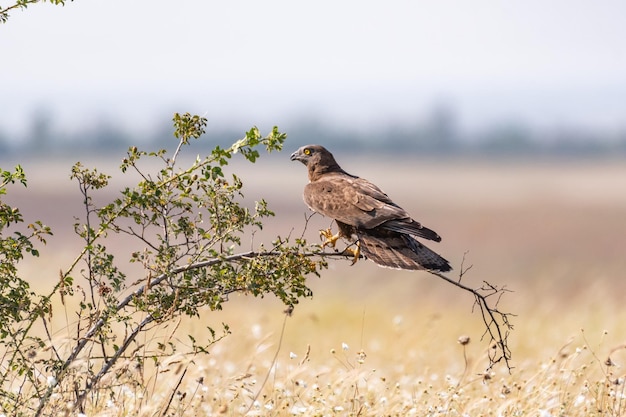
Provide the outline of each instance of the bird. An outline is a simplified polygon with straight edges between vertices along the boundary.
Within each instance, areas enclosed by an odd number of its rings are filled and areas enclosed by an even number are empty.
[[[356,249],[346,249],[354,255],[353,264],[363,255],[368,259],[383,267],[406,270],[423,270],[446,272],[453,270],[448,261],[415,238],[420,238],[440,242],[441,238],[435,231],[423,226],[409,215],[405,210],[395,203],[377,186],[368,180],[348,173],[339,166],[332,153],[320,145],[307,145],[301,147],[290,156],[290,160],[302,162],[307,168],[309,181],[304,188],[303,198],[305,203],[311,210],[334,220],[338,227],[338,232],[333,235],[330,229],[320,231],[320,235],[325,238],[322,247],[330,246],[334,248],[338,239],[343,238],[349,240],[356,236]]]

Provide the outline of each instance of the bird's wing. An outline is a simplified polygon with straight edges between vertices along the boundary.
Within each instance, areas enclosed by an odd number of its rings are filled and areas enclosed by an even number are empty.
[[[358,202],[356,204],[359,208],[366,211],[371,210],[375,213],[375,217],[369,223],[361,225],[363,228],[370,229],[377,227],[381,227],[385,229],[401,233],[408,234],[439,242],[441,238],[437,233],[430,229],[423,226],[418,222],[411,218],[407,212],[396,204],[381,190],[377,186],[366,180],[361,178],[357,178],[353,180],[354,187],[358,190],[356,194]]]
[[[408,213],[391,201],[385,193],[372,183],[364,179],[338,173],[324,175],[318,180],[307,184],[304,191],[304,200],[311,209],[324,215],[352,226],[369,229],[376,227],[390,220],[410,219]]]

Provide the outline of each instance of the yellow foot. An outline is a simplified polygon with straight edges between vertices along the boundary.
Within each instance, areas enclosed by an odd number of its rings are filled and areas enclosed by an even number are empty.
[[[344,253],[353,255],[353,259],[351,265],[353,265],[357,262],[361,255],[360,245],[360,241],[357,241],[355,246],[357,248],[353,249],[349,247],[344,250]]]
[[[322,248],[323,248],[327,246],[335,247],[337,241],[340,237],[339,233],[333,235],[331,229],[329,228],[324,230],[320,230],[319,233],[321,238],[325,238],[325,240],[322,244]]]

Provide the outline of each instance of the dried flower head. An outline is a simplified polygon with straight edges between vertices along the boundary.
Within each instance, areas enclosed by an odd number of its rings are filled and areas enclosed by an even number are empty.
[[[464,346],[469,344],[470,342],[470,337],[466,335],[463,335],[458,338],[458,343]]]

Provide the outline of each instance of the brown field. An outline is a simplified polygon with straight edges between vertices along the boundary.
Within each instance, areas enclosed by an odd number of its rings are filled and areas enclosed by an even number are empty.
[[[169,409],[170,415],[280,415],[553,416],[626,415],[626,307],[626,161],[493,161],[489,160],[399,161],[337,157],[347,171],[371,179],[420,221],[443,236],[443,242],[429,245],[451,261],[457,274],[466,251],[465,265],[473,265],[463,281],[478,286],[484,280],[512,290],[500,302],[501,310],[515,314],[510,342],[514,369],[509,373],[502,364],[485,373],[487,341],[481,341],[482,323],[469,295],[429,274],[387,270],[365,261],[353,265],[336,260],[321,278],[310,278],[315,297],[303,300],[286,320],[279,302],[270,298],[232,297],[222,312],[207,312],[198,320],[183,320],[176,336],[183,346],[189,332],[199,339],[208,337],[205,327],[228,323],[233,333],[215,345],[209,356],[171,358],[181,365],[170,372],[147,375],[149,393],[128,388],[89,415],[158,415],[185,369],[186,373]],[[22,163],[30,180],[28,189],[11,188],[7,201],[21,207],[27,222],[39,218],[56,231],[39,259],[30,261],[21,268],[37,288],[51,288],[59,273],[76,255],[81,243],[71,234],[72,216],[81,214],[81,200],[76,186],[67,180],[72,161]],[[234,164],[232,169],[243,177],[247,199],[265,198],[277,214],[254,239],[255,245],[279,235],[301,234],[306,210],[300,196],[306,180],[305,168],[288,160],[286,152],[278,158],[263,158],[251,169]],[[113,162],[83,162],[115,175],[111,192],[123,184]],[[311,239],[330,222],[316,215],[305,234]],[[464,334],[472,339],[464,349],[456,340]],[[59,313],[59,333],[66,318]]]

